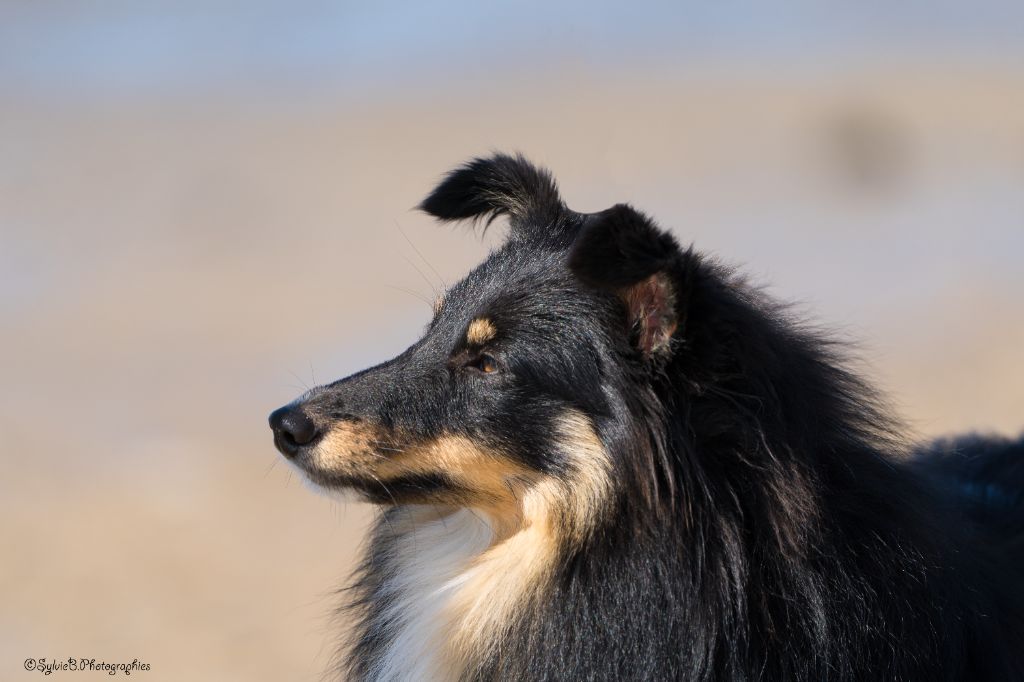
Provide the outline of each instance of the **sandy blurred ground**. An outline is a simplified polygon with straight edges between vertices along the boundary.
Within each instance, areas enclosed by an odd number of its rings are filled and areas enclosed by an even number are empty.
[[[0,507],[0,679],[23,679],[25,657],[148,661],[150,680],[316,680],[332,652],[328,616],[361,540],[371,510],[318,498],[303,486],[273,451],[265,415],[312,384],[345,375],[401,351],[427,323],[436,275],[451,283],[483,257],[489,244],[460,229],[437,228],[411,209],[444,171],[468,157],[495,149],[520,150],[555,170],[570,206],[587,212],[630,200],[688,241],[738,263],[779,297],[796,300],[818,320],[859,342],[868,372],[893,398],[918,434],[926,436],[974,428],[1015,434],[1024,426],[1024,116],[1024,66],[918,65],[912,61],[880,68],[774,74],[738,71],[695,77],[655,70],[597,72],[568,62],[546,73],[509,73],[468,87],[416,87],[275,97],[259,92],[67,99],[0,95]]]

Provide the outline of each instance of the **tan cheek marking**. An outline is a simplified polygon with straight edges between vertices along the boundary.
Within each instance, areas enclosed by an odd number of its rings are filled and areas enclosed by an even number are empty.
[[[468,438],[461,436],[443,436],[432,442],[377,461],[376,475],[385,480],[405,474],[429,474],[444,473],[467,490],[473,499],[458,500],[464,505],[470,505],[484,512],[495,527],[497,533],[504,536],[515,525],[519,515],[515,503],[514,481],[530,479],[536,475],[501,454],[484,450]]]
[[[387,457],[371,455],[372,459],[357,458],[362,465],[370,465],[374,474],[384,480],[410,474],[446,474],[468,491],[472,498],[461,503],[484,512],[494,526],[500,541],[543,517],[553,533],[572,541],[580,540],[597,524],[611,490],[608,454],[587,417],[574,410],[568,410],[556,423],[553,444],[571,468],[566,478],[553,478],[529,469],[497,452],[488,451],[464,436],[443,436],[427,444],[408,448]],[[357,444],[379,443],[374,434],[361,431]]]
[[[442,295],[435,299],[433,306],[433,310],[434,316],[438,314],[443,306],[444,302],[444,296]]]
[[[484,318],[476,318],[470,324],[466,333],[466,340],[468,344],[478,346],[483,345],[494,339],[497,335],[497,331],[491,320]]]

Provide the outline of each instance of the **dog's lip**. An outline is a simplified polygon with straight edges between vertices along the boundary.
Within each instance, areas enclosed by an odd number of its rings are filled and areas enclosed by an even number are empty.
[[[328,473],[303,467],[303,471],[310,483],[324,490],[342,490],[355,492],[368,502],[387,506],[396,505],[413,500],[424,502],[434,499],[437,494],[455,495],[466,494],[466,490],[444,474],[426,474],[402,476],[384,481],[372,475],[361,475]]]
[[[330,474],[302,467],[303,473],[312,484],[323,490],[332,491],[349,491],[358,495],[366,502],[382,504],[396,503],[393,496],[382,482],[375,479],[339,474]]]
[[[325,488],[340,489],[357,489],[374,483],[373,478],[369,476],[363,477],[355,475],[337,473],[325,471],[313,463],[305,451],[301,453],[289,461],[305,476],[312,482]]]

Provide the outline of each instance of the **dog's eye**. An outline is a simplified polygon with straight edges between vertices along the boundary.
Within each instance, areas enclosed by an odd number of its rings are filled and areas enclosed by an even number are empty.
[[[493,356],[485,353],[482,353],[468,361],[467,366],[487,374],[497,371],[497,363]]]

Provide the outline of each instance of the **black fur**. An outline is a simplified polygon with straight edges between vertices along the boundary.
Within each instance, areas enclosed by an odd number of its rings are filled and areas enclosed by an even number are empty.
[[[1024,514],[1019,512],[1024,506],[1024,437],[1014,440],[976,435],[971,435],[953,439],[943,439],[925,446],[918,454],[916,465],[922,474],[930,478],[952,504],[956,505],[972,522],[977,533],[988,536],[988,540],[1011,565],[1024,566]]]
[[[509,216],[512,236],[539,241],[558,241],[564,238],[567,224],[575,224],[576,215],[566,209],[561,199],[555,182],[550,173],[531,164],[521,155],[497,154],[487,159],[476,159],[452,171],[420,205],[420,209],[441,220],[452,221],[469,219],[482,220],[488,225],[499,216]]]
[[[605,211],[588,217],[569,254],[569,267],[583,282],[596,287],[614,290],[631,285],[656,273],[672,271],[679,275],[684,274],[684,258],[675,239],[669,234],[661,231],[643,214],[624,204],[619,204]]]
[[[515,615],[507,636],[465,673],[468,678],[521,680],[1024,680],[1024,443],[981,439],[928,446],[912,457],[884,403],[845,366],[842,347],[803,324],[728,269],[679,244],[644,215],[624,205],[587,216],[566,210],[549,175],[516,156],[474,160],[451,174],[422,204],[442,220],[511,217],[514,238],[451,291],[425,337],[396,360],[315,392],[303,403],[342,418],[370,419],[424,439],[438,433],[458,433],[500,449],[532,469],[558,477],[567,465],[550,445],[552,420],[570,407],[591,419],[610,457],[615,492],[583,543],[563,549],[550,590],[540,603]],[[360,641],[346,668],[353,677],[368,677],[389,640],[386,626],[373,619],[383,548],[372,545],[355,588],[355,614],[361,618]],[[655,357],[639,349],[629,288],[653,276],[663,278],[673,307],[670,346]],[[491,350],[502,371],[486,376],[452,363],[468,320],[486,314],[500,333]]]

